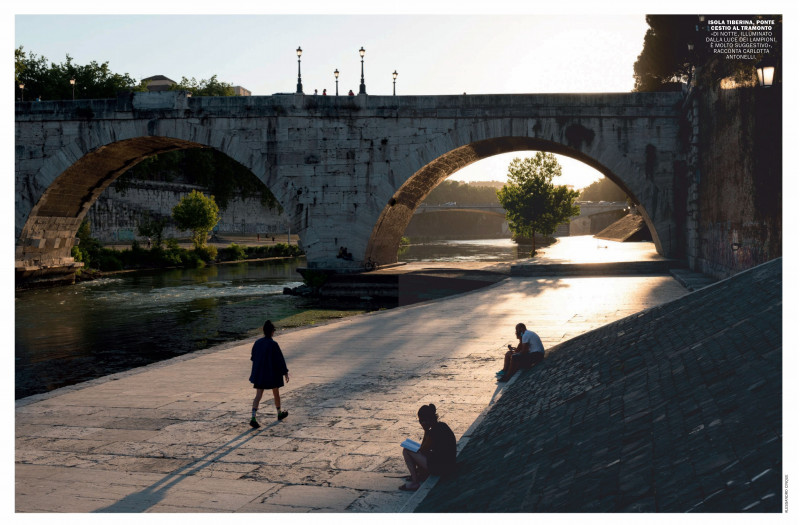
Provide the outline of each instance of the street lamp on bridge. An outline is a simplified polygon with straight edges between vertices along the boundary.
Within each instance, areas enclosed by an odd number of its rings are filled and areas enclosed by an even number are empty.
[[[301,94],[302,94],[301,71],[301,60],[302,50],[300,46],[299,46],[296,51],[298,58],[298,78],[297,89],[296,93]]]
[[[338,96],[338,82],[339,72],[337,67],[334,72],[336,87],[336,96]]]
[[[21,97],[20,101],[23,102],[24,102],[24,88],[25,84],[23,83],[19,83],[20,93],[21,93]]]
[[[393,96],[396,96],[396,91],[395,87],[396,83],[396,79],[398,75],[397,71],[395,70],[392,75],[393,79]]]
[[[361,82],[359,92],[359,94],[366,94],[366,88],[364,80],[364,60],[365,50],[362,46],[359,51],[359,55],[361,56]]]
[[[69,81],[72,87],[72,99],[74,102],[75,98],[75,88],[76,80],[75,78],[71,78],[70,81]]]

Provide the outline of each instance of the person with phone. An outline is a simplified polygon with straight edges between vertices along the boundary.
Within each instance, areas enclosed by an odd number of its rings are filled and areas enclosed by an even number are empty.
[[[540,338],[536,333],[528,329],[524,323],[518,323],[515,328],[515,334],[519,342],[516,348],[509,344],[508,350],[505,354],[503,369],[496,374],[499,382],[508,382],[517,370],[530,368],[532,366],[539,363],[543,360],[545,351]]]

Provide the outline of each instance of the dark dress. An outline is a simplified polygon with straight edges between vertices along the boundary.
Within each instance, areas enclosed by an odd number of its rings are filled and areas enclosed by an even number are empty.
[[[430,447],[422,453],[427,457],[428,470],[431,474],[441,476],[449,474],[455,470],[456,460],[456,440],[454,434],[447,424],[440,422],[436,422],[427,433],[430,440]]]
[[[264,337],[259,339],[254,343],[251,353],[252,369],[249,381],[254,384],[254,388],[263,389],[269,389],[278,388],[284,386],[283,376],[288,373],[285,361],[279,346],[273,339]]]

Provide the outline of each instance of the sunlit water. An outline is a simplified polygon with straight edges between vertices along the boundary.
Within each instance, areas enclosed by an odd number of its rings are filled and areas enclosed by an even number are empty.
[[[409,246],[402,249],[399,254],[398,259],[403,262],[433,261],[446,262],[499,261],[511,261],[529,256],[530,246],[525,247],[517,244],[510,239],[484,239],[482,240],[453,240],[431,241],[420,244],[413,243]]]

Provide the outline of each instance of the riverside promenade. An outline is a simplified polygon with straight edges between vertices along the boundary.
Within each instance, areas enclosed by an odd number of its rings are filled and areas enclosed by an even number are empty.
[[[291,380],[282,391],[282,404],[290,416],[278,424],[270,396],[265,396],[259,413],[262,429],[248,427],[253,390],[248,381],[251,340],[214,348],[15,402],[15,510],[21,512],[395,512],[407,506],[414,495],[396,490],[406,473],[398,443],[407,437],[422,438],[415,413],[421,404],[434,403],[463,446],[488,410],[510,388],[496,384],[493,373],[501,368],[505,345],[514,342],[514,325],[521,321],[540,334],[546,349],[624,317],[684,296],[688,291],[669,274],[602,277],[511,277],[481,290],[439,300],[373,313],[318,326],[279,332],[276,336],[290,368]]]

